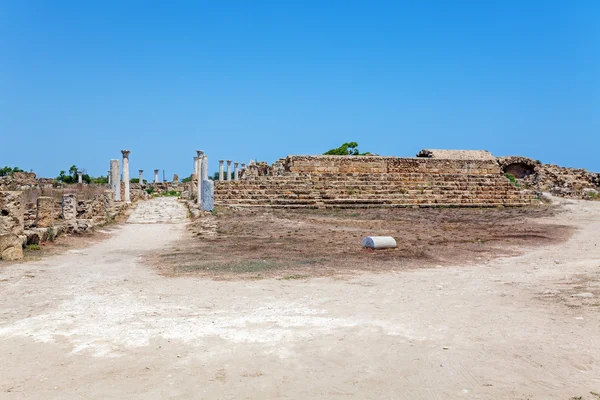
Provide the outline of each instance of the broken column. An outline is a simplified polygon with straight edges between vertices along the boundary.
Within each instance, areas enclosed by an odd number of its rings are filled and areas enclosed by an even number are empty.
[[[108,184],[110,187],[111,183],[111,171],[109,170],[107,174]]]
[[[226,180],[229,181],[231,180],[231,166],[232,160],[227,160],[227,171]]]
[[[122,171],[123,176],[124,188],[124,201],[130,203],[130,189],[129,166],[129,158],[130,150],[121,150],[123,156]]]
[[[83,183],[82,176],[83,175],[82,171],[77,171],[78,179],[78,184],[82,184]]]
[[[224,177],[224,164],[223,166],[224,160],[219,160],[219,181],[223,181]]]
[[[105,190],[103,193],[103,204],[107,219],[111,221],[114,217],[113,209],[114,207],[114,192],[111,190]]]
[[[197,190],[196,181],[198,177],[199,163],[198,158],[199,157],[195,156],[193,157],[194,161],[194,166],[190,181],[189,182],[189,190],[188,197],[190,200],[194,199],[197,193]]]
[[[45,228],[50,227],[54,225],[54,218],[53,214],[54,204],[54,198],[46,196],[39,196],[37,199],[36,225],[36,227],[41,228]]]
[[[62,204],[61,202],[62,210],[62,216],[63,220],[67,223],[76,223],[77,213],[77,203],[75,195],[71,194],[65,194],[62,198]]]
[[[208,179],[203,181],[202,190],[203,191],[202,196],[202,210],[207,211],[213,211],[214,207],[214,181]]]
[[[143,170],[139,170],[139,184],[142,185],[143,185],[144,181],[143,180]]]
[[[238,167],[239,163],[238,162],[234,162],[234,176],[233,180],[236,181],[239,179],[239,171]]]
[[[246,169],[246,165],[245,163],[241,163],[241,166],[240,177],[243,178],[245,174]]]
[[[110,162],[111,170],[110,169],[111,175],[111,188],[115,194],[114,198],[116,202],[121,200],[120,188],[121,188],[120,181],[120,161],[116,159],[112,159]]]
[[[159,183],[159,171],[160,170],[156,169],[154,171],[154,183],[157,184]]]
[[[202,172],[202,163],[204,156],[204,152],[201,150],[197,150],[198,159],[197,164],[198,162],[197,175],[197,204],[202,205]]]
[[[19,236],[24,234],[24,218],[23,195],[22,191],[0,191],[0,259],[8,261],[18,260],[23,258],[23,239]]]

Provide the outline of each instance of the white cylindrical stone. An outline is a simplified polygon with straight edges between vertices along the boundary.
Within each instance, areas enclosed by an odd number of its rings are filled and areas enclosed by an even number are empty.
[[[143,178],[143,170],[139,170],[139,184],[142,185],[144,183]]]
[[[129,166],[129,158],[130,150],[121,150],[123,157],[123,161],[122,168],[124,187],[124,199],[126,202],[130,202],[130,189]]]
[[[239,164],[238,162],[234,162],[234,176],[233,180],[235,181],[239,180],[239,170],[238,166]]]
[[[159,171],[160,170],[156,169],[154,171],[154,182],[155,184],[159,183]]]
[[[390,236],[369,236],[364,238],[362,242],[362,247],[366,248],[375,249],[379,249],[396,248],[397,244],[394,238]]]
[[[219,181],[223,181],[224,179],[224,160],[219,160]]]
[[[111,184],[111,171],[109,170],[107,174],[108,182],[109,187]]]
[[[83,176],[82,171],[77,171],[78,179],[78,183],[81,184],[83,183],[82,176],[82,174]]]
[[[227,165],[226,180],[229,181],[231,180],[231,166],[232,160],[227,160]]]
[[[115,194],[114,199],[116,201],[121,201],[120,186],[120,161],[116,159],[112,159],[110,162],[111,169],[110,174],[111,188]]]

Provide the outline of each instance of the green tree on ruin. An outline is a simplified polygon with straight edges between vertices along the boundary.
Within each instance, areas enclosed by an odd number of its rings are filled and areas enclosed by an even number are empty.
[[[369,155],[369,152],[361,153],[358,148],[358,142],[346,142],[348,143],[343,143],[340,147],[330,150],[324,153],[324,155],[353,155],[357,156],[362,155]]]

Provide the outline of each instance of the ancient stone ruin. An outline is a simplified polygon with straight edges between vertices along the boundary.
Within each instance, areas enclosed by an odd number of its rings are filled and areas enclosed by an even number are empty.
[[[428,150],[421,152],[417,158],[370,156],[289,156],[269,166],[265,163],[250,163],[239,181],[216,181],[215,202],[219,205],[290,207],[405,207],[409,206],[432,207],[450,206],[469,207],[523,206],[532,204],[537,198],[535,194],[513,185],[506,177],[495,157],[484,151],[446,151]]]

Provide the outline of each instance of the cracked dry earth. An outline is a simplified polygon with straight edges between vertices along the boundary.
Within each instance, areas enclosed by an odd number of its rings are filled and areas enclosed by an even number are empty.
[[[0,399],[265,399],[269,398],[294,399],[567,399],[577,396],[592,399],[590,392],[600,392],[600,284],[600,202],[566,202],[563,212],[552,221],[579,227],[577,234],[563,244],[531,250],[518,257],[498,259],[480,265],[424,269],[385,274],[362,274],[346,281],[323,278],[300,281],[214,281],[188,277],[164,278],[140,262],[141,256],[158,248],[172,246],[184,232],[186,211],[175,199],[160,198],[139,204],[129,220],[103,242],[43,260],[0,266]]]

